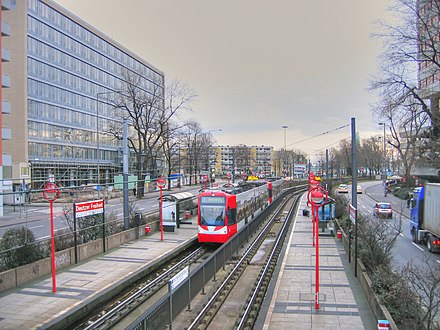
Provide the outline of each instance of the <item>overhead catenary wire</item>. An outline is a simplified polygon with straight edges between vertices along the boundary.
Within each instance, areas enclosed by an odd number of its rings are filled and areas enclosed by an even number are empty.
[[[346,125],[341,126],[337,128],[327,131],[311,137],[298,141],[289,144],[286,146],[290,146],[307,141],[312,139],[318,137],[334,132],[339,130],[350,126],[350,124],[346,124]]]

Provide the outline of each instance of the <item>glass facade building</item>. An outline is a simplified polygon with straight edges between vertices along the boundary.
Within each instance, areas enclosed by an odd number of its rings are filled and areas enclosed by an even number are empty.
[[[124,75],[137,75],[137,88],[147,93],[158,94],[163,98],[164,88],[164,74],[159,70],[127,49],[52,1],[48,0],[26,0],[20,2],[15,13],[17,20],[24,19],[24,31],[10,41],[22,46],[26,57],[22,62],[23,68],[17,72],[18,76],[13,81],[23,85],[18,88],[26,95],[23,104],[12,105],[13,116],[21,117],[20,122],[25,125],[25,131],[17,131],[13,128],[11,135],[24,134],[25,138],[21,139],[25,146],[10,144],[11,153],[20,148],[26,152],[15,159],[31,166],[33,183],[46,180],[51,175],[63,184],[91,183],[97,181],[97,165],[101,168],[101,182],[111,179],[113,174],[120,171],[122,156],[121,142],[106,133],[106,127],[122,125],[112,107],[105,101],[121,90],[124,84]],[[13,169],[13,179],[20,180],[20,165]],[[13,52],[11,62],[15,61]]]

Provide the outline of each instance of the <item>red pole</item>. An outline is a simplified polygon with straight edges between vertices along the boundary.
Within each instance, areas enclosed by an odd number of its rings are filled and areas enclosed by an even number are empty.
[[[312,204],[312,209],[311,207],[312,213],[312,227],[313,225],[312,232],[312,246],[315,246],[315,208]]]
[[[162,187],[160,187],[160,211],[159,209],[160,217],[160,227],[161,237],[161,241],[163,241],[163,235],[164,237],[163,229],[163,225],[162,208]]]
[[[53,200],[50,200],[50,212],[51,232],[51,255],[52,275],[52,281],[53,291],[55,294],[56,290],[56,277],[55,258],[55,252],[54,233],[54,228],[53,209]]]
[[[315,288],[315,309],[319,309],[319,224],[318,207],[314,207],[315,211],[315,217],[316,225],[315,223],[316,233],[315,235],[316,239],[316,252],[315,250],[316,260],[315,271],[316,275]]]

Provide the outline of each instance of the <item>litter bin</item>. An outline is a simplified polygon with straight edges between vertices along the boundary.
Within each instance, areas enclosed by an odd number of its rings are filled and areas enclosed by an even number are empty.
[[[135,217],[135,222],[136,226],[140,226],[142,218],[142,214],[138,212],[135,212],[134,219]]]
[[[151,231],[151,227],[148,225],[146,225],[145,228],[145,234],[148,235]]]
[[[336,234],[337,232],[337,237],[338,239],[342,239],[342,231],[341,230],[337,230]]]
[[[307,216],[308,218],[309,214],[309,210],[305,209],[303,209],[303,216]]]

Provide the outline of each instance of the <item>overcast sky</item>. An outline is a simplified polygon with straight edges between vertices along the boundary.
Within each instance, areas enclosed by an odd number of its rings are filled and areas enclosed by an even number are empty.
[[[370,109],[376,98],[366,90],[372,75],[377,74],[377,57],[381,51],[379,42],[370,38],[371,33],[378,30],[375,21],[386,18],[387,0],[272,0],[223,0],[219,1],[199,0],[54,0],[59,4],[123,45],[164,72],[167,80],[180,79],[188,83],[199,95],[192,111],[187,117],[197,119],[205,130],[223,129],[213,134],[218,144],[270,145],[277,149],[285,146],[283,125],[287,125],[286,142],[288,149],[299,149],[311,155],[322,149],[336,145],[341,138],[350,137],[350,127],[299,143],[298,142],[349,124],[352,116],[356,118],[356,125],[361,138],[381,131]]]

